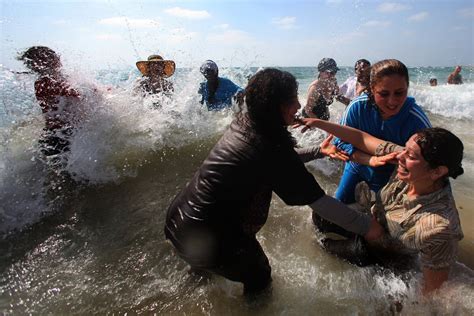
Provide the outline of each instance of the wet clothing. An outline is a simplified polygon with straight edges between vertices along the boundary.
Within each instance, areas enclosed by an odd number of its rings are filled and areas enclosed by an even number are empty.
[[[69,150],[69,138],[72,133],[72,125],[73,115],[70,102],[66,99],[69,97],[79,97],[79,94],[69,86],[64,78],[60,76],[44,75],[35,81],[35,94],[42,111],[45,118],[46,126],[39,142],[41,147],[41,151],[47,156],[56,155]]]
[[[351,100],[355,98],[356,97],[357,77],[355,76],[350,76],[339,88],[339,92],[347,98]]]
[[[232,107],[232,98],[240,91],[244,91],[240,87],[227,78],[219,77],[217,89],[213,97],[210,95],[207,81],[201,83],[198,92],[202,97],[201,104],[206,104],[208,110],[220,110],[224,108]]]
[[[413,198],[407,197],[408,184],[397,179],[395,170],[389,182],[377,195],[374,205],[370,206],[370,198],[362,198],[357,202],[364,207],[371,210],[378,220],[385,228],[387,232],[383,237],[368,244],[368,250],[375,255],[381,251],[406,258],[410,257],[419,257],[422,267],[436,270],[450,267],[457,258],[458,250],[458,243],[463,237],[459,216],[449,182],[441,189],[426,195]],[[377,148],[376,155],[381,156],[396,151],[404,150],[402,146],[387,142]],[[346,254],[338,253],[342,256]]]
[[[415,102],[414,98],[408,97],[398,114],[386,120],[382,118],[376,105],[372,102],[367,94],[363,94],[353,100],[346,109],[342,118],[340,124],[350,126],[368,133],[380,139],[390,141],[399,145],[404,145],[411,136],[418,131],[424,128],[431,127],[431,124],[428,118],[421,108]],[[344,172],[341,178],[335,197],[344,203],[352,203],[355,201],[354,194],[355,187],[359,182],[364,181],[369,184],[370,189],[376,192],[382,188],[388,181],[395,167],[392,165],[388,165],[374,168],[350,161],[345,164]],[[351,155],[358,149],[336,137],[334,144],[339,148]]]
[[[194,267],[217,273],[235,281],[243,282],[246,289],[264,288],[271,280],[268,260],[255,237],[267,219],[273,191],[288,205],[306,205],[327,199],[340,203],[327,196],[311,174],[307,170],[299,156],[289,141],[274,140],[256,132],[246,116],[242,115],[231,123],[229,128],[220,139],[189,183],[175,198],[168,209],[166,218],[165,235],[173,244],[182,258]],[[340,223],[362,233],[367,232],[370,221],[355,214],[344,213]],[[301,151],[304,157],[318,157],[319,150]],[[331,216],[338,211],[324,210]],[[320,208],[327,208],[327,204],[321,204]]]
[[[164,78],[161,79],[161,82],[154,84],[151,81],[149,77],[142,76],[136,83],[134,90],[138,93],[144,95],[142,96],[157,94],[162,94],[170,97],[173,92],[174,88],[172,83]]]
[[[459,72],[458,74],[453,74],[449,75],[448,80],[448,84],[463,84],[463,81],[462,76]]]
[[[329,108],[328,108],[333,102],[333,98],[329,99],[331,100],[326,100],[320,93],[319,97],[312,108],[312,112],[317,118],[325,120],[329,120],[330,116]],[[302,111],[304,117],[309,117],[309,115],[303,109],[303,113]]]

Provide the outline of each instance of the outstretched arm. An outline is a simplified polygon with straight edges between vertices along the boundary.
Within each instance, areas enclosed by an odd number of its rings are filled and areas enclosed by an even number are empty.
[[[376,150],[379,145],[385,142],[363,131],[354,128],[333,123],[327,121],[314,118],[304,118],[300,120],[303,124],[299,123],[294,126],[296,127],[304,125],[302,132],[303,132],[310,128],[319,128],[324,130],[331,134],[335,135],[344,141],[349,143],[358,149],[363,151],[371,155],[375,155]]]

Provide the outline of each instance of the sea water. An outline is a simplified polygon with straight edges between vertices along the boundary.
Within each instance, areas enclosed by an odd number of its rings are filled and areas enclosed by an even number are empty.
[[[463,67],[464,85],[444,85],[452,68],[410,68],[410,93],[427,113],[434,125],[450,129],[463,140],[465,147],[463,166],[466,173],[452,182],[460,213],[465,237],[461,245],[461,254],[441,292],[425,302],[419,296],[421,275],[419,271],[398,275],[378,267],[358,268],[321,251],[308,207],[288,207],[275,195],[268,220],[258,237],[272,265],[273,293],[269,298],[248,302],[241,295],[242,285],[216,276],[204,279],[188,274],[188,266],[178,258],[164,238],[163,229],[166,209],[173,198],[192,176],[233,118],[235,109],[211,113],[201,104],[196,90],[203,79],[197,68],[179,69],[172,79],[176,91],[172,98],[141,98],[132,92],[138,73],[135,69],[108,69],[87,73],[65,68],[71,83],[83,97],[77,105],[79,116],[64,169],[73,179],[57,184],[39,151],[38,143],[44,123],[40,109],[34,97],[34,76],[0,69],[0,89],[2,96],[0,113],[0,313],[7,314],[122,314],[128,313],[236,315],[257,314],[265,315],[284,314],[294,315],[323,314],[349,315],[360,314],[391,314],[396,301],[403,301],[402,315],[445,314],[470,315],[474,310],[474,235],[473,231],[474,153],[474,84],[472,68]],[[341,162],[324,159],[306,164],[328,194],[333,194],[342,171]],[[315,78],[315,67],[294,67],[284,69],[294,74],[299,82],[300,103],[305,104],[308,86]],[[243,87],[256,68],[225,68],[220,73]],[[303,134],[296,130],[292,132],[301,145],[317,144],[324,139],[326,133],[316,130]],[[332,121],[338,121],[346,107],[335,102],[330,108]],[[343,67],[337,76],[339,84],[354,73],[352,67]],[[430,77],[437,77],[439,86],[431,88],[428,83]]]

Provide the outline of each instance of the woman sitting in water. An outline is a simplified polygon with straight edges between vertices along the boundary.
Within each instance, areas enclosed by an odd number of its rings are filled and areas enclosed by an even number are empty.
[[[273,191],[288,205],[308,205],[320,215],[355,233],[371,238],[378,237],[380,226],[369,216],[353,210],[325,194],[312,175],[305,167],[303,161],[333,154],[335,149],[326,140],[320,147],[302,151],[299,156],[294,148],[295,142],[286,127],[294,123],[294,116],[300,107],[297,94],[297,83],[295,77],[289,73],[275,69],[266,69],[258,72],[251,78],[245,90],[246,112],[242,109],[186,187],[177,196],[168,208],[165,229],[166,238],[172,242],[178,253],[195,270],[205,270],[244,284],[244,293],[251,294],[266,289],[271,283],[271,270],[268,259],[255,236],[266,222]]]
[[[349,104],[350,100],[339,93],[339,88],[337,83],[336,74],[339,69],[334,59],[330,58],[323,58],[318,65],[318,79],[311,83],[308,90],[308,97],[306,105],[303,111],[303,117],[311,117],[329,120],[330,116],[329,107],[333,102],[334,97],[339,101],[347,105]]]
[[[462,163],[463,153],[463,145],[460,139],[450,132],[441,128],[427,128],[416,133],[407,141],[405,147],[373,137],[369,134],[359,130],[315,119],[304,119],[303,123],[307,127],[317,127],[337,136],[372,156],[371,163],[377,165],[385,163],[395,157],[398,162],[398,167],[387,184],[379,192],[371,211],[385,228],[386,234],[379,240],[367,243],[366,250],[376,257],[383,250],[402,255],[412,256],[419,254],[424,279],[423,292],[425,294],[439,288],[448,278],[450,267],[455,261],[458,251],[458,243],[463,237],[459,218],[448,177],[455,178],[463,173]],[[351,247],[345,247],[343,252],[333,247],[335,243],[327,243],[329,250],[344,258],[352,259],[347,251]]]

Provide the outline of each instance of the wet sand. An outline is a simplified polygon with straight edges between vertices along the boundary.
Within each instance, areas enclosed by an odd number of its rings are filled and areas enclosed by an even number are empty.
[[[466,265],[471,269],[474,270],[474,196],[461,193],[455,191],[454,193],[461,220],[461,225],[463,230],[464,236],[463,240],[461,240],[460,245],[459,261]]]

